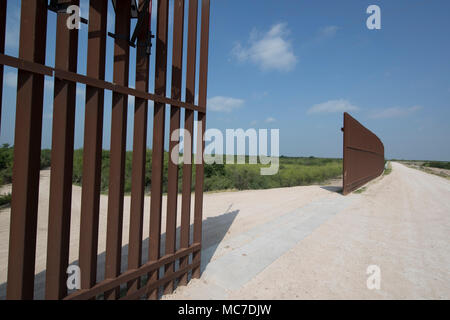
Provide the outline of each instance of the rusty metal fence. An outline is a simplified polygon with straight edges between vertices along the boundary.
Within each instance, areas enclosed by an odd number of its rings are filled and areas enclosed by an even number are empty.
[[[7,287],[7,299],[34,299],[34,288],[40,161],[43,108],[44,76],[54,77],[54,92],[51,171],[45,297],[49,299],[95,299],[102,295],[107,299],[158,298],[158,288],[164,288],[164,293],[172,293],[176,279],[182,285],[187,284],[189,271],[197,279],[200,275],[200,255],[202,235],[203,163],[196,163],[193,241],[190,240],[192,165],[184,163],[182,181],[181,226],[179,247],[176,242],[178,178],[178,166],[169,161],[168,176],[168,201],[164,255],[160,252],[161,238],[163,181],[166,105],[170,105],[170,134],[180,128],[181,109],[185,110],[184,128],[193,136],[195,113],[202,126],[196,141],[203,141],[206,114],[210,0],[202,0],[200,9],[198,0],[188,0],[187,35],[187,50],[184,50],[185,0],[174,0],[172,9],[168,0],[157,0],[155,84],[154,94],[148,91],[150,68],[149,50],[151,38],[150,25],[152,3],[148,0],[139,0],[137,16],[131,17],[133,1],[115,1],[115,33],[114,42],[113,82],[105,81],[108,0],[90,0],[89,7],[87,55],[87,75],[77,74],[78,29],[68,29],[66,23],[69,16],[66,11],[67,5],[79,5],[79,0],[50,1],[51,9],[57,12],[54,67],[45,66],[47,18],[49,3],[44,0],[21,0],[19,57],[4,55],[6,10],[7,0],[0,0],[0,74],[5,66],[18,68],[18,76],[9,252]],[[81,289],[69,295],[66,287],[70,233],[76,87],[77,83],[86,85],[82,190],[79,253],[79,266],[81,270]],[[110,170],[106,243],[105,280],[97,282],[97,270],[102,140],[105,90],[112,91]],[[121,261],[128,96],[135,97],[131,201],[128,258],[128,271],[121,273]],[[143,223],[148,102],[154,100],[149,248],[148,262],[142,261]],[[172,64],[171,97],[166,97],[168,48],[169,10],[173,10]],[[130,47],[134,40],[136,48],[136,82],[135,89],[129,87]],[[196,94],[197,29],[200,19],[200,33],[198,106],[193,102]],[[186,53],[186,99],[182,102],[183,59]],[[184,154],[193,154],[192,141],[185,140]],[[133,37],[129,39],[131,18],[137,19]],[[198,143],[197,153],[203,154],[205,143]],[[170,141],[169,155],[179,142]],[[120,294],[120,287],[125,285],[127,292]],[[158,272],[163,268],[163,276]]]
[[[384,146],[381,140],[373,133],[348,114],[344,112],[344,124],[343,131],[344,135],[343,152],[343,193],[345,196],[383,173],[385,164],[384,151]]]

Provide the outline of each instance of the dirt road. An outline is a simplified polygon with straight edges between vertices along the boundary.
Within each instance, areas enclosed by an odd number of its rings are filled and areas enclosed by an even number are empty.
[[[204,195],[204,227],[202,261],[202,278],[191,282],[188,287],[182,287],[166,299],[254,299],[319,299],[450,298],[450,181],[393,162],[393,173],[370,184],[365,192],[344,197],[336,192],[337,188],[314,186],[254,191],[215,193]],[[45,255],[48,206],[49,171],[43,171],[41,179],[36,268],[36,298],[42,298],[45,278]],[[9,229],[9,208],[0,211],[0,299],[4,299],[6,278]],[[81,188],[73,187],[70,261],[75,264],[78,253]],[[99,252],[105,251],[107,196],[101,196]],[[381,272],[380,290],[369,290],[366,284],[368,276],[366,270],[369,265],[377,265]],[[130,199],[126,196],[125,201],[122,270],[126,270],[126,262]],[[149,198],[145,200],[144,234],[148,236],[149,216]],[[99,257],[98,279],[103,279],[104,254]],[[144,243],[144,262],[147,253]]]
[[[211,261],[206,267],[201,280],[196,280],[187,287],[179,288],[176,293],[168,298],[199,299],[222,298],[235,299],[450,299],[450,181],[443,178],[393,163],[393,173],[370,184],[365,192],[344,197],[335,193],[328,194],[282,216],[274,217],[263,229],[268,232],[248,232],[231,238],[220,244]],[[368,290],[366,269],[371,265],[379,266],[380,273],[380,289]]]

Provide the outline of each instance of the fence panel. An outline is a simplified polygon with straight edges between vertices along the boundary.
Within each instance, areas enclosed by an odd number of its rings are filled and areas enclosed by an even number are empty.
[[[101,176],[102,147],[104,103],[104,88],[95,86],[91,84],[86,86],[85,118],[84,129],[83,166],[80,229],[79,260],[79,266],[81,270],[81,288],[86,290],[94,286],[96,282],[99,217],[99,211]],[[101,81],[105,79],[106,39],[106,34],[108,10],[108,0],[90,0],[89,14],[88,43],[87,77]]]
[[[194,243],[202,243],[202,223],[203,201],[204,171],[203,152],[205,149],[205,143],[203,138],[205,134],[206,126],[207,85],[208,71],[209,34],[210,16],[210,1],[202,1],[201,18],[200,60],[199,75],[199,105],[204,106],[203,110],[198,112],[198,120],[199,126],[197,134],[197,151],[196,172],[195,195],[194,222],[194,232],[193,239]],[[201,254],[200,250],[193,253],[193,264],[200,264]],[[195,267],[192,272],[192,276],[195,278],[200,278],[200,267]]]
[[[116,12],[114,42],[114,57],[106,57],[107,22],[109,0],[90,0],[89,7],[87,54],[87,75],[78,74],[78,30],[67,28],[67,6],[79,4],[79,0],[57,0],[47,5],[47,1],[22,0],[19,58],[5,55],[3,49],[5,25],[5,16],[0,14],[0,67],[5,65],[19,69],[17,96],[16,121],[7,292],[7,299],[34,299],[34,287],[43,101],[44,75],[55,78],[54,94],[51,173],[45,297],[49,299],[119,299],[158,298],[160,287],[167,293],[173,292],[175,283],[186,284],[189,271],[198,278],[200,267],[202,207],[203,199],[203,163],[196,163],[195,207],[194,218],[194,242],[190,243],[189,236],[191,209],[192,165],[188,165],[183,176],[182,213],[180,247],[177,251],[176,238],[179,165],[169,160],[166,240],[164,256],[160,253],[165,142],[165,105],[170,105],[170,136],[180,127],[181,107],[185,109],[185,127],[192,135],[184,154],[191,161],[195,112],[201,125],[198,132],[197,156],[202,156],[204,149],[203,136],[205,129],[210,0],[202,0],[201,17],[199,105],[195,105],[196,59],[198,0],[189,0],[187,51],[183,50],[185,1],[158,0],[155,71],[155,93],[149,93],[149,81],[151,37],[150,24],[152,0],[139,1],[136,27],[130,40],[132,9],[129,1],[113,1]],[[81,270],[81,289],[68,295],[66,284],[69,259],[70,222],[72,211],[72,186],[76,87],[77,83],[86,85],[82,186],[80,218],[79,266]],[[100,195],[102,158],[102,145],[105,89],[112,91],[111,142],[106,242],[105,280],[97,282]],[[121,273],[122,237],[124,205],[124,181],[128,96],[135,97],[131,198],[127,271]],[[148,100],[154,101],[154,108],[148,261],[142,262],[144,209],[148,122]],[[45,66],[47,18],[48,9],[57,13],[55,52],[55,67]],[[171,98],[166,97],[169,15],[172,6],[174,15],[173,28]],[[130,46],[136,46],[136,89],[128,87],[130,56]],[[114,58],[113,82],[105,81],[106,58]],[[186,78],[186,100],[182,101],[183,54],[187,55]],[[179,140],[170,141],[169,152],[176,150]],[[0,9],[6,13],[6,1],[0,1]],[[126,285],[128,290],[119,290]]]
[[[143,218],[144,210],[145,188],[147,133],[148,101],[141,98],[135,98],[134,129],[132,171],[131,200],[129,235],[128,270],[138,269],[142,263]],[[149,89],[149,75],[150,61],[148,53],[148,42],[151,30],[143,27],[137,35],[137,39],[138,43],[136,53],[136,89],[147,93]],[[139,9],[142,16],[142,26],[150,26],[151,5],[143,3],[141,3]],[[133,293],[139,289],[141,279],[140,277],[128,283],[128,294]]]
[[[169,155],[172,159],[168,165],[168,183],[166,231],[165,254],[173,254],[176,250],[176,240],[178,189],[178,183],[179,169],[178,171],[179,150],[178,146],[179,142],[179,135],[172,137],[175,132],[180,129],[181,111],[178,107],[171,106],[170,111],[170,130]],[[175,0],[174,9],[174,17],[173,40],[174,46],[172,60],[172,78],[171,95],[173,99],[181,100],[182,79],[183,46],[184,24],[184,18],[185,0]],[[165,275],[170,276],[175,270],[175,266],[173,262],[165,266]],[[169,294],[173,292],[174,284],[172,280],[166,284],[165,293]]]
[[[24,69],[19,69],[18,74],[15,133],[15,140],[13,174],[9,251],[8,281],[7,294],[7,299],[32,299],[34,290],[34,278],[36,243],[40,163],[41,142],[44,84],[44,76]],[[23,0],[21,4],[21,14],[19,52],[19,59],[42,65],[45,63],[45,38],[47,26],[47,7],[44,1]]]
[[[347,113],[344,113],[344,126],[343,130],[344,134],[343,167],[343,193],[345,196],[383,173],[385,163],[384,154],[384,148],[383,144],[379,138]]]
[[[4,54],[5,47],[6,25],[7,4],[7,0],[0,0],[0,54]],[[2,103],[3,83],[3,79],[4,67],[1,63],[0,66],[0,130],[1,130],[2,108]]]
[[[46,299],[62,299],[67,293],[67,287],[65,283],[69,254],[71,207],[72,185],[75,117],[76,93],[76,84],[66,80],[54,79],[54,96],[51,165],[52,169],[50,189],[49,217],[47,246],[48,250],[47,258]],[[55,68],[72,72],[77,72],[78,29],[68,29],[66,23],[69,16],[67,13],[60,13],[57,18],[55,61]],[[65,3],[72,5],[79,5],[79,0],[72,0]]]
[[[186,110],[185,115],[184,129],[186,135],[184,139],[184,159],[182,183],[182,197],[181,220],[180,243],[180,248],[186,248],[189,246],[190,230],[191,191],[192,183],[192,164],[193,142],[194,116],[194,112],[190,110]],[[195,83],[197,35],[198,0],[191,0],[189,4],[188,31],[187,66],[186,81],[186,102],[194,103],[195,96]],[[180,267],[187,267],[189,257],[186,257],[180,260]],[[187,284],[187,274],[183,274],[180,280],[181,285]]]

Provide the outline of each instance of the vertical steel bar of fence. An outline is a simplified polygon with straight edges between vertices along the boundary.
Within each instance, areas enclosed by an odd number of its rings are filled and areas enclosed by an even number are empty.
[[[130,220],[128,258],[128,270],[140,268],[142,262],[143,220],[144,200],[145,196],[146,156],[146,144],[148,109],[148,101],[140,98],[135,98],[134,127],[132,170],[131,195]],[[144,16],[141,29],[137,37],[136,64],[136,89],[147,93],[149,89],[149,55],[147,51],[147,41],[151,41],[149,32],[150,14],[147,9],[143,14]],[[135,293],[140,287],[140,278],[128,283],[128,294]],[[140,10],[144,10],[141,4]]]
[[[205,110],[202,112],[198,112],[198,122],[202,129],[198,128],[197,151],[197,158],[200,162],[199,164],[197,160],[196,167],[195,198],[193,240],[194,243],[202,243],[202,221],[203,199],[204,173],[204,162],[203,154],[205,146],[204,139],[203,140],[206,127],[207,90],[208,66],[209,42],[210,10],[210,0],[202,0],[201,19],[201,32],[199,82],[199,105]],[[201,251],[193,252],[193,263],[200,262],[201,256]],[[192,274],[193,278],[200,278],[200,267],[193,269]]]
[[[79,264],[81,271],[81,289],[88,289],[95,285],[96,281],[99,214],[99,209],[101,178],[102,144],[103,126],[104,98],[104,90],[86,85],[85,125],[84,130],[84,144],[81,209],[80,229]],[[87,76],[97,79],[104,80],[105,74],[106,34],[108,7],[108,0],[90,0],[88,36]]]
[[[13,178],[10,230],[7,293],[7,299],[32,299],[34,290],[35,260],[37,227],[40,163],[43,103],[44,87],[44,75],[35,74],[19,69],[18,76],[14,153]],[[47,6],[46,1],[22,0],[21,7],[20,39],[19,46],[19,58],[41,64],[45,64],[47,20]]]
[[[124,180],[125,169],[126,151],[128,96],[117,92],[113,92],[112,103],[111,135],[110,152],[110,163],[109,186],[106,245],[105,278],[110,279],[117,277],[120,273],[121,269],[121,254],[123,222]],[[129,58],[130,48],[129,44],[131,11],[131,1],[117,1],[116,6],[115,39],[114,46],[114,55],[113,82],[120,85],[127,87],[129,78]],[[105,299],[118,299],[120,294],[120,287],[105,293]]]
[[[52,138],[50,191],[47,248],[46,289],[46,299],[63,299],[67,294],[67,287],[66,283],[69,252],[72,185],[75,117],[76,93],[76,83],[55,78],[54,89],[53,122]],[[73,72],[77,72],[78,29],[74,27],[71,31],[67,26],[68,13],[59,13],[57,17],[55,60],[55,69]],[[70,5],[79,5],[79,0],[67,0],[63,3]]]
[[[154,109],[153,137],[152,150],[151,200],[150,211],[150,225],[149,248],[149,261],[157,261],[160,257],[162,200],[164,161],[164,143],[165,121],[165,104],[154,102]],[[166,96],[167,64],[167,49],[168,27],[168,12],[169,0],[158,0],[157,19],[156,52],[155,83],[155,94],[161,96]],[[149,275],[149,281],[153,282],[157,281],[159,268]],[[148,293],[148,299],[157,299],[159,290],[155,289]]]
[[[178,189],[178,178],[179,138],[172,140],[172,134],[180,129],[180,115],[181,111],[179,107],[171,106],[170,111],[170,135],[169,152],[168,175],[167,213],[166,232],[165,254],[173,254],[176,249],[176,225],[177,211]],[[184,12],[185,4],[185,0],[175,0],[174,5],[173,49],[172,66],[172,76],[171,97],[176,100],[181,100],[182,74],[183,48]],[[174,272],[174,262],[165,266],[165,275],[168,276]],[[165,287],[165,293],[169,294],[173,292],[174,281],[169,281]]]
[[[7,2],[7,0],[0,0],[0,54],[4,54],[5,46],[6,24]],[[3,84],[3,80],[4,66],[0,64],[0,134],[1,132],[2,108],[2,102]]]
[[[193,140],[194,118],[194,111],[185,109],[185,122],[184,126],[185,132],[183,153],[184,161],[183,166],[182,189],[181,227],[180,236],[180,248],[188,248],[190,236],[190,221],[192,177],[192,162]],[[187,55],[186,88],[186,103],[194,103],[195,99],[195,76],[196,66],[197,44],[197,36],[198,0],[189,0],[188,32]],[[189,261],[189,256],[180,259],[180,268],[186,267]],[[180,285],[187,285],[187,272],[180,277]]]

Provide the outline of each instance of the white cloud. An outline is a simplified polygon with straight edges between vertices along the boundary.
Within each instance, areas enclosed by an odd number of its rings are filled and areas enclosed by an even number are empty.
[[[352,105],[349,101],[342,99],[338,99],[340,100],[332,100],[312,106],[308,111],[309,114],[324,113],[336,113],[345,112],[356,111],[360,109],[360,108],[354,105]]]
[[[338,26],[330,25],[332,26],[328,26],[322,27],[319,31],[319,35],[322,37],[331,37],[335,36],[337,32],[340,28]]]
[[[266,119],[265,122],[268,123],[272,123],[276,122],[276,119],[272,117],[270,117]]]
[[[420,106],[414,106],[410,107],[394,107],[383,109],[378,110],[371,113],[369,117],[373,119],[380,119],[393,118],[409,116],[411,114],[422,109],[422,107]]]
[[[212,111],[221,112],[230,112],[235,109],[242,107],[244,105],[244,101],[245,100],[232,98],[230,97],[217,96],[212,98],[208,99],[208,105],[207,103],[208,110]]]
[[[255,29],[251,32],[248,46],[242,46],[239,42],[233,47],[232,54],[241,62],[249,61],[257,65],[263,70],[273,70],[285,72],[293,70],[299,59],[295,56],[291,43],[287,38],[289,31],[286,23],[280,23],[275,25],[265,34],[259,34]]]

